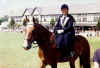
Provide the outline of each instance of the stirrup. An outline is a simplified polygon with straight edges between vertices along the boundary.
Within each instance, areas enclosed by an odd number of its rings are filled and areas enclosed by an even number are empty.
[[[73,57],[75,53],[73,52],[75,51],[71,51],[70,53],[70,57]]]

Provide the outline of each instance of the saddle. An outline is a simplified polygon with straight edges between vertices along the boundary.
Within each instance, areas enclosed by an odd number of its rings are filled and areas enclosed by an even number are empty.
[[[61,44],[62,45],[62,47],[60,47],[59,49],[57,48],[57,51],[61,52],[62,56],[61,57],[65,57],[65,56],[69,57],[70,55],[71,50],[69,46],[71,45],[69,42],[68,45],[66,45],[66,47],[64,47],[64,43]],[[54,34],[52,33],[52,35],[50,36],[50,43],[53,45],[53,48],[56,48],[55,41],[54,40],[56,39],[54,38]],[[73,41],[74,42],[74,41]],[[54,45],[53,44],[54,44]],[[73,45],[72,45],[73,46]]]

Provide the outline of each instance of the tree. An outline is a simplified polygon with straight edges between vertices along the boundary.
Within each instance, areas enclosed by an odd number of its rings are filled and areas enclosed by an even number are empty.
[[[53,17],[50,22],[51,26],[53,27],[55,23],[55,21]]]
[[[20,24],[19,24],[17,24],[15,25],[18,30],[21,26]]]
[[[12,17],[10,22],[8,26],[10,28],[14,30],[15,26],[15,21],[13,17]]]
[[[8,17],[3,17],[1,18],[0,19],[0,24],[1,26],[2,22],[8,21]]]
[[[0,26],[2,22],[2,21],[1,19],[0,22]]]
[[[100,16],[97,24],[96,26],[98,30],[99,29],[100,31]]]
[[[23,23],[23,25],[26,26],[26,20],[24,18]]]

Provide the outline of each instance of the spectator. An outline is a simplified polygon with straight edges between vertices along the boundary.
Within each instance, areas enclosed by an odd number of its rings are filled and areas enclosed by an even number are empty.
[[[93,57],[94,68],[100,68],[100,48],[96,50]]]

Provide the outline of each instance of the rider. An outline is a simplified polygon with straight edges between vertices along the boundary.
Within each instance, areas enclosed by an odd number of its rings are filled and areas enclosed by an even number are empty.
[[[69,56],[70,54],[71,58],[74,54],[73,45],[74,41],[73,43],[75,35],[74,25],[73,27],[73,25],[75,21],[75,20],[72,15],[68,13],[69,9],[68,5],[67,4],[63,4],[61,7],[61,10],[62,14],[63,15],[59,16],[57,23],[55,24],[54,31],[55,37],[56,47],[59,51],[60,48],[64,48],[62,49],[65,54]]]

